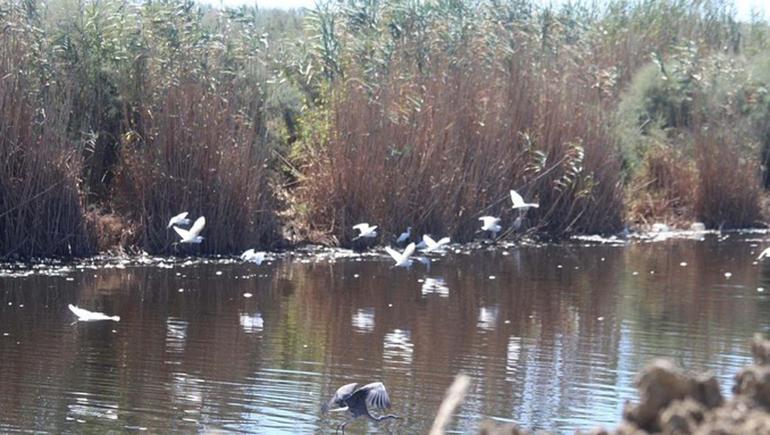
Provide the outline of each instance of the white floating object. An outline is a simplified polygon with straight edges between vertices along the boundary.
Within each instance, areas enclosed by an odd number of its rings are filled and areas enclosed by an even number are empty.
[[[762,287],[758,287],[757,290],[757,292],[764,292],[764,288]]]
[[[602,316],[600,316],[598,317],[597,318],[598,321],[603,321],[604,319],[604,317]]]
[[[682,263],[681,261],[679,265],[682,267],[686,267],[688,264],[688,263],[683,261]]]
[[[222,275],[224,273],[221,271],[216,271],[215,275],[216,274],[218,276]]]
[[[652,270],[648,273],[653,274],[655,274],[655,272],[656,271]]]
[[[184,291],[184,289],[183,288],[179,288],[178,291],[179,293],[183,293]]]
[[[120,316],[109,316],[103,313],[99,312],[92,312],[82,308],[69,304],[68,307],[78,318],[78,321],[92,321],[111,320],[116,322],[120,321]]]
[[[354,274],[353,277],[355,278],[359,278],[360,275],[358,274]]]
[[[638,272],[636,271],[634,271],[633,273],[632,271],[632,275],[636,276],[637,274],[638,276]]]
[[[246,292],[246,293],[243,294],[243,297],[246,298],[250,298],[254,295],[251,293]]]
[[[559,269],[563,268],[563,267],[560,263],[559,265],[555,266]]]
[[[726,279],[730,279],[732,275],[732,273],[730,272],[725,272],[724,275]]]
[[[495,280],[496,278],[496,276],[492,275],[491,274],[488,278],[491,280]]]

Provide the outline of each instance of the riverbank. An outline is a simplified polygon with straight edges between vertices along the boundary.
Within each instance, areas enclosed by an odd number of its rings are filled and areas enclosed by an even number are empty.
[[[198,254],[236,254],[249,248],[272,249],[308,242],[350,247],[355,235],[351,227],[363,221],[378,225],[383,243],[408,228],[462,242],[473,241],[483,215],[502,217],[502,226],[546,240],[564,240],[576,234],[616,234],[628,226],[699,221],[709,228],[748,228],[765,223],[770,101],[770,27],[764,20],[737,21],[731,0],[717,0],[694,4],[665,0],[653,4],[619,1],[608,6],[541,7],[540,2],[458,2],[427,4],[392,0],[339,7],[327,2],[311,10],[275,11],[247,7],[221,10],[178,0],[162,3],[87,2],[75,9],[59,0],[47,4],[12,0],[0,12],[0,115],[5,121],[0,137],[0,219],[0,256],[81,256],[110,251],[174,253],[175,233],[167,228],[169,218],[183,211],[208,218],[204,243],[197,247]],[[540,205],[520,216],[510,208],[509,189]]]

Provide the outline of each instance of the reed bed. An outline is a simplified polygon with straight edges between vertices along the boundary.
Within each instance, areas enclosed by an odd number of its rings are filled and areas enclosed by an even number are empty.
[[[616,233],[629,214],[635,222],[700,219],[712,226],[752,226],[762,221],[760,172],[767,174],[767,150],[769,26],[760,19],[738,23],[730,0],[573,2],[552,8],[533,1],[493,1],[416,2],[408,0],[319,2],[314,9],[295,12],[265,11],[250,7],[219,10],[184,0],[156,2],[6,0],[0,4],[0,131],[0,255],[83,255],[115,245],[160,253],[222,254],[281,245],[289,231],[292,241],[319,240],[348,245],[354,224],[364,220],[380,226],[388,237],[412,225],[416,231],[466,241],[477,236],[478,216],[500,215],[507,238],[527,232],[556,240],[578,233]],[[185,210],[207,217],[206,242],[193,248],[172,245],[177,236],[165,226],[170,216]],[[510,209],[509,188],[542,205],[529,211],[516,231],[509,231],[520,216]],[[731,165],[743,169],[727,178],[714,176]]]
[[[35,38],[35,27],[23,10],[12,8],[3,11],[3,21],[7,24],[0,32],[0,255],[23,257],[35,255],[58,256],[86,255],[92,252],[93,246],[84,215],[84,200],[79,187],[81,164],[76,146],[65,135],[71,111],[70,87],[65,83],[53,83],[41,89],[39,80],[44,78],[38,69],[46,66],[37,57],[41,41]]]
[[[141,245],[152,252],[187,252],[210,253],[240,252],[249,247],[272,247],[278,240],[278,223],[275,216],[276,202],[271,190],[268,149],[260,144],[263,132],[253,118],[241,112],[236,92],[216,95],[199,85],[190,84],[170,89],[153,117],[144,122],[142,134],[129,134],[122,153],[122,166],[118,178],[120,207],[139,219],[141,231]],[[199,216],[206,216],[207,224],[203,234],[206,243],[187,249],[171,245],[178,239],[177,233],[167,227],[168,219],[182,211],[189,211],[193,220]]]

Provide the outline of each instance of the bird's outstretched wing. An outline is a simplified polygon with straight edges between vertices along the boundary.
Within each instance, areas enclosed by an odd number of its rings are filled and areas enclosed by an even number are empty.
[[[322,412],[325,413],[331,408],[337,406],[345,406],[344,400],[354,393],[358,384],[356,383],[351,383],[343,386],[338,389],[328,403],[324,404],[322,407]]]
[[[245,260],[249,258],[254,255],[255,252],[254,249],[249,249],[247,250],[241,254],[240,258],[243,260]]]
[[[78,317],[81,318],[87,317],[92,313],[87,310],[78,307],[71,304],[69,304],[68,307],[70,311]]]
[[[385,247],[386,252],[397,262],[401,262],[401,253],[395,250],[390,247]]]
[[[439,247],[450,243],[450,239],[449,237],[445,237],[441,239],[436,243],[436,246]]]
[[[416,247],[415,243],[412,242],[406,247],[404,251],[401,255],[401,259],[404,260],[409,258],[415,251]]]
[[[175,224],[186,219],[188,212],[183,212],[175,216],[170,219],[167,228],[171,227]]]
[[[423,241],[424,241],[427,248],[429,249],[433,249],[437,244],[429,235],[423,235]]]
[[[363,233],[369,226],[369,224],[367,223],[362,223],[355,225],[351,228],[358,230]]]
[[[770,256],[770,248],[767,248],[761,252],[757,258],[757,260],[761,260],[769,256]]]
[[[190,227],[189,233],[194,237],[198,236],[201,232],[206,224],[206,220],[204,216],[201,216],[196,220],[191,228]]]
[[[182,239],[186,240],[191,238],[195,236],[190,233],[192,232],[185,229],[174,226],[173,228]]]
[[[390,408],[391,404],[388,394],[384,386],[381,382],[376,382],[365,385],[356,392],[360,391],[365,394],[365,400],[368,407],[374,407],[382,409]]]
[[[514,190],[510,190],[510,194],[513,204],[513,208],[518,207],[524,204],[524,202],[523,197]]]
[[[479,218],[479,220],[483,222],[485,226],[490,226],[496,224],[500,221],[500,218],[495,217],[491,216],[484,216]]]

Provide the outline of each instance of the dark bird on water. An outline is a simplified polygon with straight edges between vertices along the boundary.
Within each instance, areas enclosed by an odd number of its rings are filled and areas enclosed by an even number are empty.
[[[368,409],[373,408],[385,409],[390,408],[390,400],[387,392],[384,386],[381,382],[375,382],[359,387],[357,383],[352,383],[340,387],[330,401],[322,407],[322,412],[333,411],[342,411],[349,410],[352,414],[353,420],[363,415],[374,421],[381,421],[387,419],[399,419],[400,417],[391,414],[380,416],[373,416]],[[344,429],[349,421],[341,424],[337,427],[337,431],[341,430],[344,434]]]

